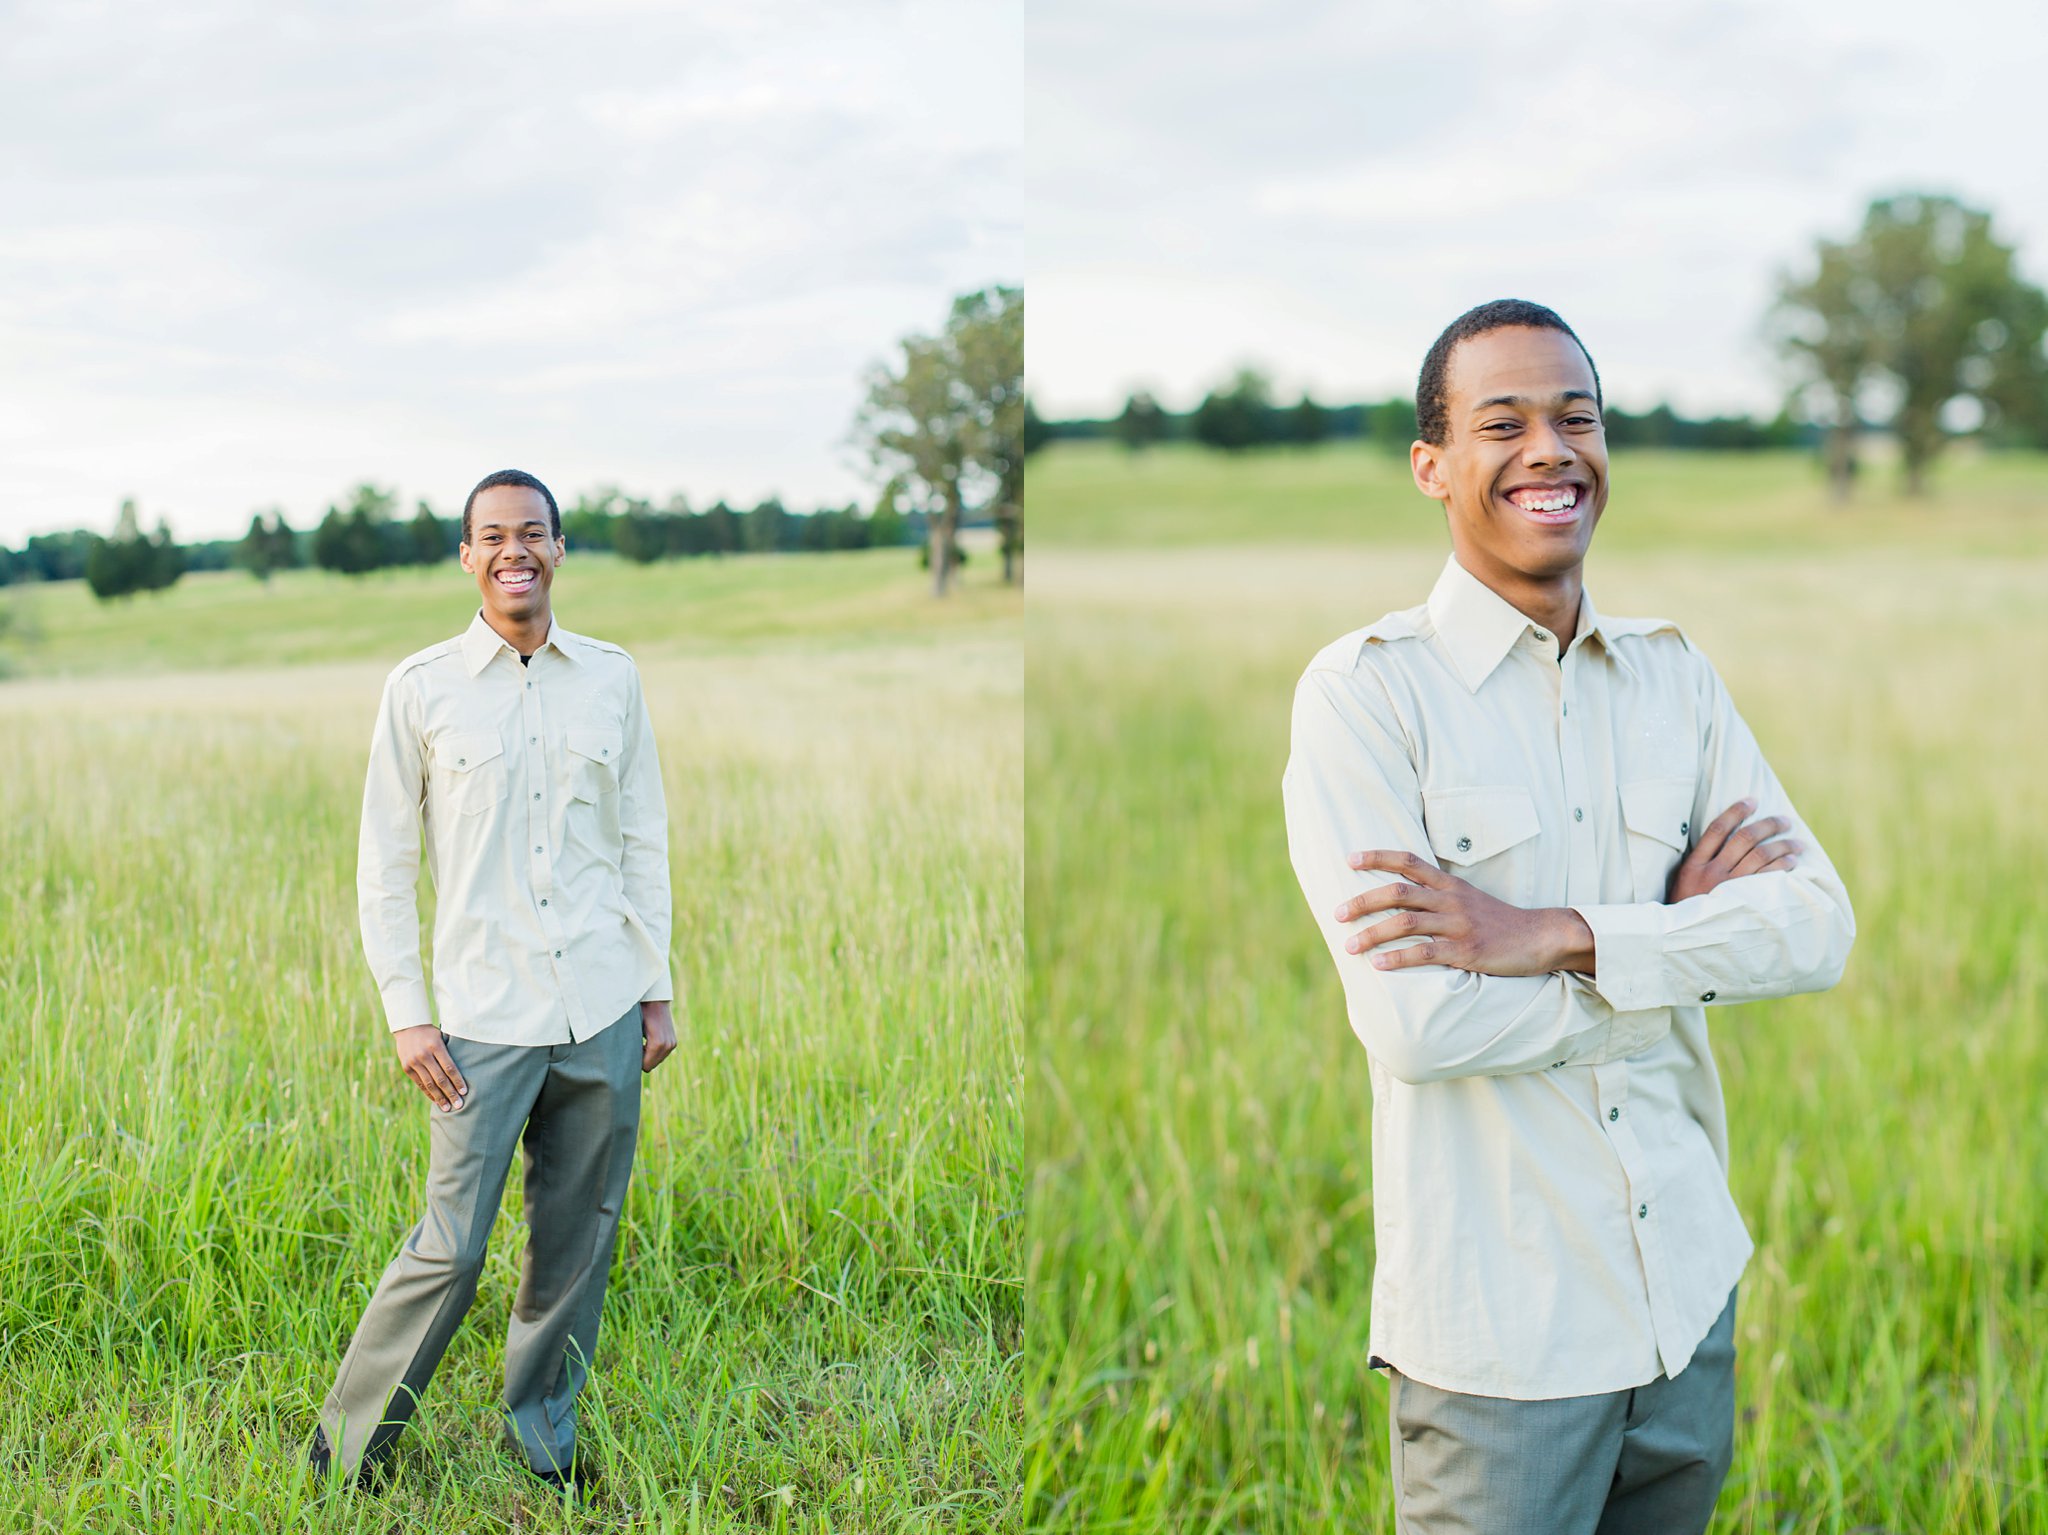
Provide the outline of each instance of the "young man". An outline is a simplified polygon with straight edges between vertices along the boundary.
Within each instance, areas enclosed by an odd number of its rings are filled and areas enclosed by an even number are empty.
[[[401,1066],[432,1104],[425,1215],[383,1274],[326,1398],[309,1453],[317,1470],[359,1474],[399,1436],[472,1298],[515,1145],[523,1144],[528,1239],[505,1348],[505,1408],[526,1469],[557,1488],[574,1477],[576,1401],[590,1364],[637,1136],[641,1078],[675,1049],[668,956],[671,905],[663,792],[655,744],[634,663],[619,647],[563,630],[551,616],[551,583],[565,556],[558,506],[539,479],[508,469],[481,480],[464,507],[460,565],[476,579],[482,607],[463,634],[407,657],[388,677],[373,737],[361,824],[358,882],[362,937]],[[433,1021],[419,954],[416,883],[423,827],[436,896]]]
[[[1344,637],[1313,658],[1296,692],[1284,796],[1292,864],[1340,971],[1351,1024],[1369,1053],[1376,1253],[1369,1363],[1388,1371],[1396,1522],[1403,1531],[1674,1532],[1705,1529],[1732,1452],[1734,1290],[1752,1247],[1729,1191],[1724,1106],[1707,1035],[1705,1007],[1830,987],[1840,976],[1855,932],[1849,900],[1826,855],[1790,803],[1710,663],[1671,622],[1602,615],[1582,590],[1582,564],[1609,491],[1599,382],[1589,354],[1553,311],[1502,300],[1464,314],[1433,345],[1420,372],[1412,476],[1446,511],[1453,552],[1427,601]]]

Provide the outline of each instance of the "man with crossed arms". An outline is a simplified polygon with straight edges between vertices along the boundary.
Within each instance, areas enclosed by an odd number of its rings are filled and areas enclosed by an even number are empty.
[[[576,1401],[590,1367],[639,1125],[641,1079],[676,1048],[668,956],[671,901],[661,772],[637,670],[623,649],[565,630],[552,619],[551,583],[566,554],[557,504],[544,483],[520,470],[487,475],[464,504],[460,563],[476,583],[482,604],[464,633],[408,657],[389,675],[373,736],[360,831],[358,878],[362,937],[401,1066],[433,1104],[425,1216],[384,1272],[341,1363],[308,1452],[315,1470],[358,1476],[390,1452],[472,1300],[512,1155],[523,1143],[525,1208],[530,1229],[504,1351],[505,1410],[524,1469],[558,1490],[576,1479]],[[415,891],[423,830],[438,900],[434,938],[434,1021],[422,972]]]
[[[1663,1535],[1706,1528],[1732,1455],[1735,1285],[1753,1248],[1728,1188],[1725,1110],[1706,1031],[1706,1007],[1831,987],[1842,973],[1855,928],[1844,885],[1773,774],[1712,666],[1673,623],[1600,614],[1582,588],[1583,561],[1609,492],[1598,374],[1577,336],[1548,308],[1507,299],[1468,311],[1438,338],[1421,369],[1411,466],[1418,489],[1444,505],[1453,551],[1427,601],[1337,640],[1314,657],[1297,687],[1284,797],[1292,863],[1342,976],[1350,1022],[1369,1054],[1376,1254],[1368,1362],[1387,1371],[1395,1514],[1400,1530]]]

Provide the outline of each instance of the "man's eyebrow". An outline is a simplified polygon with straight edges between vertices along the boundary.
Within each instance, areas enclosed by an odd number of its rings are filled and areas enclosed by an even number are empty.
[[[1516,395],[1501,395],[1482,400],[1472,407],[1475,412],[1498,406],[1525,408],[1532,403],[1528,397]],[[1590,401],[1595,399],[1593,392],[1571,388],[1555,397],[1555,402],[1560,404],[1578,400]]]
[[[499,531],[516,526],[521,529],[537,527],[545,528],[549,525],[537,516],[516,524],[493,521],[478,523],[478,531]]]

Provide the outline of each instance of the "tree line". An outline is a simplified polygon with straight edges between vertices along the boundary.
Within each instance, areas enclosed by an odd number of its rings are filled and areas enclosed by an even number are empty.
[[[1293,403],[1276,402],[1269,379],[1257,370],[1242,369],[1227,383],[1212,389],[1193,410],[1175,413],[1163,407],[1146,391],[1133,392],[1115,417],[1050,421],[1032,418],[1032,448],[1057,440],[1114,440],[1134,450],[1169,442],[1191,442],[1227,452],[1264,447],[1313,446],[1329,441],[1363,441],[1404,455],[1416,435],[1414,400],[1397,396],[1382,401],[1326,405],[1305,392]],[[1613,446],[1745,450],[1809,445],[1819,440],[1819,429],[1784,412],[1766,421],[1742,414],[1691,419],[1663,403],[1639,414],[1610,405],[1605,410],[1608,442]]]
[[[266,582],[274,572],[311,566],[353,576],[391,568],[433,564],[453,558],[460,544],[460,515],[440,516],[422,499],[409,517],[400,517],[397,492],[366,481],[308,530],[293,529],[281,508],[256,512],[242,538],[179,545],[161,519],[152,533],[144,535],[134,501],[124,501],[111,537],[81,531],[33,536],[19,552],[0,548],[0,583],[83,579],[102,600],[165,588],[188,570],[245,569]],[[797,513],[772,496],[750,508],[734,509],[721,500],[700,511],[676,494],[660,506],[607,485],[583,494],[562,512],[563,533],[570,549],[607,551],[641,564],[664,558],[747,553],[801,553],[913,545],[925,537],[926,514],[900,508],[892,487],[869,512],[854,504]]]

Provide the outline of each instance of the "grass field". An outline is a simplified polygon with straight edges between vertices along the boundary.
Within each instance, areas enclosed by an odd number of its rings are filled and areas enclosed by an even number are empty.
[[[1426,595],[1447,550],[1440,518],[1384,457],[1345,449],[1221,459],[1194,452],[1056,448],[1034,460],[1026,770],[1029,1007],[1026,1381],[1036,1422],[1024,1473],[1028,1525],[1040,1531],[1345,1531],[1389,1528],[1384,1382],[1364,1368],[1372,1242],[1367,1075],[1329,960],[1288,867],[1279,796],[1292,683],[1325,640]],[[1804,459],[1620,455],[1587,582],[1605,611],[1675,617],[1715,660],[1781,777],[1850,885],[1860,930],[1845,982],[1833,992],[1712,1013],[1730,1116],[1734,1191],[1759,1246],[1740,1291],[1737,1451],[1716,1528],[1727,1532],[2048,1530],[2048,939],[2039,914],[2048,876],[2048,539],[2048,461],[1944,464],[1933,502],[1830,506]]]
[[[523,1234],[514,1175],[471,1321],[448,1353],[383,1493],[322,1492],[304,1472],[302,1449],[347,1338],[378,1275],[419,1212],[429,1109],[397,1067],[355,935],[355,824],[372,711],[390,664],[467,623],[476,592],[452,566],[361,581],[298,573],[265,590],[243,575],[188,579],[164,595],[101,608],[76,584],[0,596],[17,614],[0,701],[0,1281],[0,1530],[987,1530],[1012,1527],[1020,1448],[1021,602],[978,559],[957,596],[935,604],[911,558],[891,553],[632,567],[572,558],[555,587],[561,621],[634,651],[657,725],[670,813],[680,1050],[653,1075],[582,1440],[604,1479],[579,1509],[565,1510],[519,1472],[498,1442],[499,1361]]]

